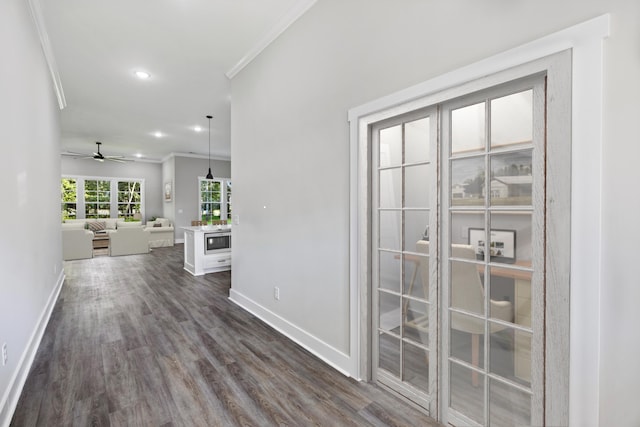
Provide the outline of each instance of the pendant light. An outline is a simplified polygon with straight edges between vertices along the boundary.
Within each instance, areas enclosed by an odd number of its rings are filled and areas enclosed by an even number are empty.
[[[206,179],[213,179],[213,176],[211,170],[211,153],[210,155],[211,149],[210,150],[211,144],[211,132],[210,125],[212,117],[211,115],[207,115],[206,117],[209,121],[209,163],[208,174],[206,175]]]

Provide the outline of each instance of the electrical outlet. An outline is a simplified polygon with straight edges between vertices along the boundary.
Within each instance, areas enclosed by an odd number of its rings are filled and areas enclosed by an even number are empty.
[[[279,287],[274,287],[274,298],[277,300],[281,299],[280,298],[280,291]]]
[[[6,343],[3,343],[2,348],[2,362],[3,366],[6,365],[8,360],[7,345]]]

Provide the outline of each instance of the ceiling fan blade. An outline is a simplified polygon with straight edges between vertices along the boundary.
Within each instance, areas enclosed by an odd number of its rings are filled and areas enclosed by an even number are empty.
[[[106,156],[105,159],[111,161],[123,163],[131,161],[133,160],[128,159],[124,159],[126,158],[122,157]]]

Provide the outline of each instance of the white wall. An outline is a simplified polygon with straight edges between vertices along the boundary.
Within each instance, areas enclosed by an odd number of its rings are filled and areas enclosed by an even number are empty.
[[[351,108],[605,13],[611,12],[611,37],[604,42],[604,152],[592,154],[602,160],[602,188],[592,188],[594,194],[602,193],[601,329],[593,331],[594,337],[600,334],[600,371],[580,373],[593,378],[599,395],[599,425],[640,425],[640,407],[635,403],[640,372],[636,362],[640,349],[640,337],[635,330],[640,322],[640,282],[632,264],[636,262],[640,228],[636,218],[640,208],[640,199],[634,183],[640,181],[640,146],[634,124],[640,116],[640,31],[636,21],[640,15],[640,2],[621,0],[543,0],[535,2],[490,0],[456,0],[444,2],[406,0],[401,3],[381,0],[321,0],[232,81],[232,145],[234,197],[234,215],[240,215],[240,224],[234,226],[232,297],[345,371],[349,357],[349,278],[349,138],[346,114]],[[273,299],[273,286],[281,287],[280,301]],[[580,292],[579,283],[571,291]]]
[[[8,362],[5,367],[0,360],[0,425],[8,425],[37,345],[39,336],[48,319],[48,310],[54,302],[63,279],[60,213],[59,110],[36,30],[30,14],[28,2],[23,0],[3,0],[0,4],[0,105],[0,143],[2,147],[2,158],[0,170],[0,181],[4,183],[0,223],[4,225],[0,242],[0,344],[7,343]]]
[[[98,162],[91,159],[78,159],[62,156],[61,159],[61,171],[62,175],[78,175],[94,177],[107,177],[130,178],[144,179],[145,187],[145,217],[142,222],[146,222],[151,216],[163,217],[163,206],[162,165],[159,163],[145,162],[128,162],[124,163],[114,162]]]

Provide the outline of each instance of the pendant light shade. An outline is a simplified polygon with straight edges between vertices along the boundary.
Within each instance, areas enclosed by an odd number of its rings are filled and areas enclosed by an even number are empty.
[[[212,117],[211,115],[207,115],[206,117],[209,121],[209,165],[208,172],[206,176],[207,179],[213,179],[213,176],[211,170],[211,154],[210,156],[211,148],[211,134],[210,125]]]

